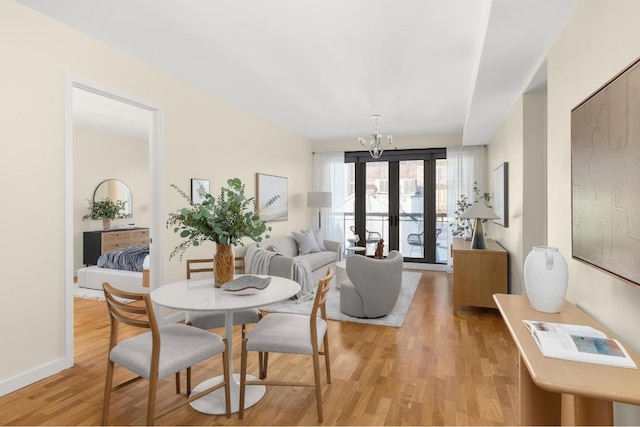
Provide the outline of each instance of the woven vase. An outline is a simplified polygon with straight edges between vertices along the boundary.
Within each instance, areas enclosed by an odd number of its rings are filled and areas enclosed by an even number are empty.
[[[235,269],[235,256],[232,244],[218,244],[216,246],[216,252],[214,256],[214,282],[216,287],[220,287],[224,284],[234,279]]]

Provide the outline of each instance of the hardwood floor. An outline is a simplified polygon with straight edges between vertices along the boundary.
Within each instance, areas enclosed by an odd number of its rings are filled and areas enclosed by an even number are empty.
[[[324,425],[516,425],[518,411],[517,392],[518,376],[517,351],[497,310],[461,308],[453,315],[451,276],[441,272],[424,272],[406,320],[401,328],[386,327],[347,322],[330,321],[332,384],[323,386]],[[108,319],[105,303],[75,299],[75,367],[0,398],[0,425],[98,425],[100,420],[108,338]],[[234,414],[229,418],[201,414],[187,406],[158,419],[157,425],[317,425],[314,391],[308,387],[269,387],[264,398],[246,411],[244,421]],[[109,423],[119,425],[144,424],[147,383],[143,381],[113,394]],[[312,381],[313,371],[310,357],[271,354],[269,361],[269,377]],[[157,405],[160,410],[185,396],[175,394],[174,379],[170,377],[160,382]],[[222,372],[221,358],[193,368],[194,385]],[[116,381],[130,377],[129,372],[116,370]],[[250,361],[249,373],[257,373],[257,358]],[[239,352],[235,352],[234,366],[239,369]],[[239,343],[239,327],[234,338]]]

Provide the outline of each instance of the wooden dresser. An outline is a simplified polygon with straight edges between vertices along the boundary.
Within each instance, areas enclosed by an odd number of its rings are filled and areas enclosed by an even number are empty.
[[[121,248],[139,246],[145,246],[149,245],[149,228],[132,228],[130,229],[120,229],[105,231],[89,231],[83,233],[83,264],[87,265],[96,265],[98,257],[102,254],[109,251]]]
[[[455,238],[452,246],[453,266],[453,294],[454,310],[458,305],[497,308],[492,294],[500,293],[508,294],[508,252],[492,239],[486,239],[486,249],[471,249],[471,242],[460,238]]]

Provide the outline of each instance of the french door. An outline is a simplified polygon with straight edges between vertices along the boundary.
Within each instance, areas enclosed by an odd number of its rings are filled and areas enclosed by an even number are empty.
[[[349,225],[347,236],[349,242],[356,240],[348,235],[358,236],[357,245],[366,247],[366,255],[373,256],[379,240],[384,239],[384,256],[391,250],[399,250],[407,261],[430,263],[447,263],[446,225],[446,151],[442,149],[424,149],[422,150],[395,150],[385,152],[380,159],[372,159],[368,153],[356,152],[345,153],[345,161],[352,164],[346,171],[352,170],[354,209],[353,224]]]

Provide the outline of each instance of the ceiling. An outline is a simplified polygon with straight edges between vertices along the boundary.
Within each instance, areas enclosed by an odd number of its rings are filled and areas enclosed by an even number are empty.
[[[312,140],[365,137],[373,131],[372,114],[380,114],[379,127],[381,133],[395,136],[462,132],[464,145],[488,143],[517,98],[538,71],[548,48],[578,0],[103,0],[17,0],[123,51],[138,57],[231,103]]]

